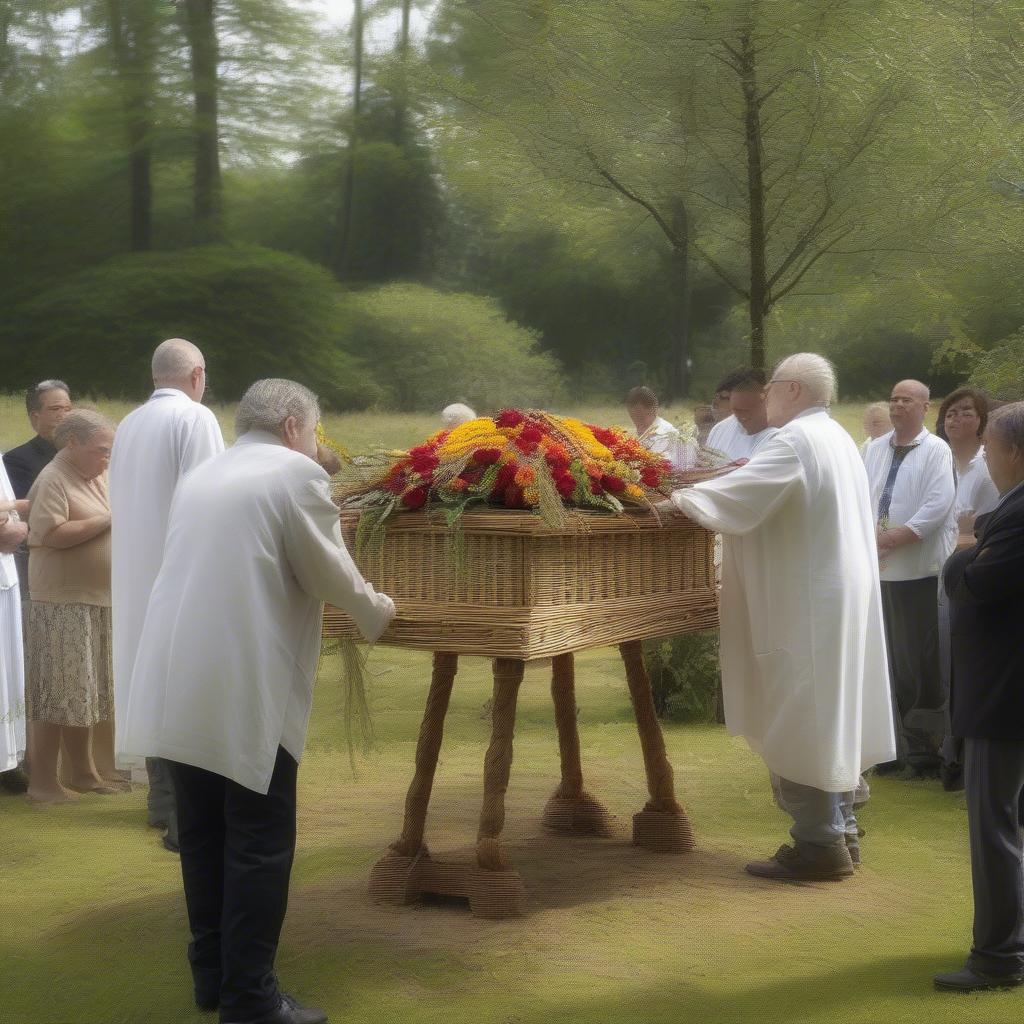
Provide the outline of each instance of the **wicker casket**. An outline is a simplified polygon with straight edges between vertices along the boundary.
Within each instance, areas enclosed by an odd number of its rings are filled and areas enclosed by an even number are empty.
[[[680,514],[571,512],[563,528],[554,529],[533,513],[486,510],[463,515],[460,558],[453,558],[451,529],[419,512],[394,518],[381,544],[357,556],[360,569],[375,586],[395,599],[399,615],[380,643],[433,652],[433,674],[417,746],[414,775],[406,801],[402,834],[371,872],[370,893],[378,902],[409,903],[426,894],[466,898],[476,917],[499,918],[521,914],[525,889],[500,842],[511,766],[516,703],[526,660],[552,657],[552,691],[563,777],[544,810],[543,824],[549,832],[611,837],[614,823],[603,805],[584,789],[577,720],[573,652],[598,646],[619,645],[639,733],[650,799],[633,818],[633,844],[661,853],[686,853],[695,847],[690,822],[675,796],[673,774],[655,712],[640,642],[647,638],[712,628],[718,623],[712,535]],[[432,858],[424,842],[427,812],[459,655],[480,655],[495,659],[491,738],[484,764],[484,794],[474,858]],[[354,623],[334,608],[325,612],[326,637],[358,638]],[[343,532],[353,552],[358,513],[342,513]]]
[[[421,512],[394,517],[381,544],[357,556],[358,567],[376,588],[394,598],[400,614],[380,643],[416,649],[525,660],[545,658],[595,647],[712,628],[718,624],[713,557],[713,536],[679,513],[628,512],[618,515],[573,510],[562,528],[552,528],[533,513],[485,510],[465,513],[460,522],[464,549],[456,561],[451,529]],[[359,638],[354,624],[342,613],[330,607],[325,612],[325,637]],[[354,551],[358,513],[342,513],[343,531],[350,549]]]

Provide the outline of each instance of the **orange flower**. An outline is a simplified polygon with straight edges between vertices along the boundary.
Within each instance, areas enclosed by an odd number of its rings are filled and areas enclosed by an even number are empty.
[[[529,467],[523,466],[517,472],[514,479],[517,485],[525,489],[536,482],[536,471]]]

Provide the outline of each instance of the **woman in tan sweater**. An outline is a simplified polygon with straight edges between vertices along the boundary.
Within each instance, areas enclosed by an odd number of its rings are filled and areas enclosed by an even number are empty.
[[[59,453],[41,473],[30,491],[29,542],[29,605],[27,629],[27,714],[32,735],[28,798],[41,802],[62,802],[72,798],[57,777],[57,761],[62,739],[71,769],[68,787],[78,792],[112,793],[125,786],[114,766],[110,588],[110,514],[107,496],[107,472],[115,426],[98,413],[83,409],[69,414],[54,434]]]

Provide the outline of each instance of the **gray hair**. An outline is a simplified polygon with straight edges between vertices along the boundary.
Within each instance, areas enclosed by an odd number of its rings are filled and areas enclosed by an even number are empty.
[[[73,437],[81,444],[87,443],[96,432],[105,429],[115,430],[114,424],[106,417],[97,411],[89,409],[78,409],[68,414],[66,418],[56,427],[53,440],[56,447],[62,450]]]
[[[443,424],[446,429],[451,429],[469,421],[476,419],[477,415],[474,410],[467,405],[462,403],[454,403],[444,408],[441,413],[441,419]]]
[[[1014,402],[1002,406],[990,412],[988,417],[987,430],[994,430],[1006,444],[1024,452],[1024,402]]]
[[[49,379],[40,382],[28,388],[25,398],[27,413],[39,412],[42,407],[42,396],[47,392],[55,390],[62,390],[70,397],[70,388],[64,381],[57,379]]]
[[[772,375],[773,379],[794,381],[802,385],[803,389],[814,402],[827,407],[835,400],[837,393],[837,381],[834,367],[829,360],[815,353],[798,353],[781,360]]]
[[[284,421],[289,417],[294,417],[304,427],[319,421],[320,413],[318,398],[311,390],[296,382],[286,379],[270,378],[257,381],[249,387],[240,401],[236,414],[236,434],[240,436],[252,430],[260,430],[280,435]]]
[[[152,376],[155,383],[176,383],[185,381],[196,367],[204,366],[205,360],[199,348],[185,339],[173,338],[163,342],[155,349],[152,359]]]

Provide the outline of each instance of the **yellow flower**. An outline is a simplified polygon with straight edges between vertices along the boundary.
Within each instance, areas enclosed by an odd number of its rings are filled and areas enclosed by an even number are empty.
[[[644,491],[638,486],[634,484],[629,484],[622,493],[622,496],[630,500],[638,502],[644,502],[646,498]]]
[[[538,506],[540,502],[539,490],[533,486],[527,486],[523,492],[523,498],[524,502],[527,506],[534,507]]]

